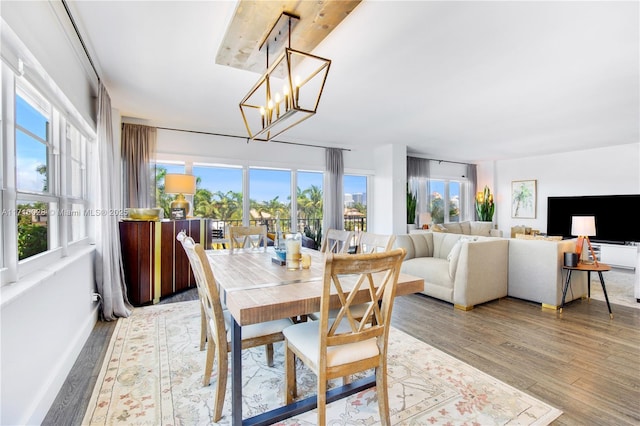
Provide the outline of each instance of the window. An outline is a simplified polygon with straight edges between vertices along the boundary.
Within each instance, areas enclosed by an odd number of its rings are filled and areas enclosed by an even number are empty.
[[[431,179],[428,183],[430,191],[428,195],[428,210],[431,214],[433,223],[455,222],[459,222],[461,217],[461,195],[462,181],[444,180]]]
[[[46,266],[65,256],[82,241],[88,244],[88,221],[92,213],[90,209],[87,167],[92,154],[93,131],[69,106],[62,110],[57,107],[61,99],[48,97],[31,85],[25,77],[17,76],[3,64],[2,96],[4,97],[2,115],[3,134],[9,136],[2,139],[2,167],[6,172],[2,179],[2,189],[15,194],[15,201],[10,201],[13,197],[3,197],[2,212],[2,224],[3,234],[0,264],[3,268],[0,276],[3,284],[16,281],[31,272]]]
[[[67,142],[67,178],[64,184],[64,192],[67,196],[67,208],[61,212],[70,218],[71,224],[69,228],[69,242],[77,241],[87,236],[87,216],[84,212],[88,212],[89,204],[87,200],[88,196],[87,160],[89,148],[87,139],[77,128],[70,124],[67,124],[66,132]]]
[[[298,229],[302,229],[305,235],[315,241],[318,246],[320,245],[322,232],[323,206],[323,173],[319,172],[315,172],[297,171],[297,192],[296,196],[297,204],[297,211]]]
[[[344,215],[345,229],[351,231],[366,231],[367,219],[367,177],[359,175],[349,175],[345,174],[343,179],[344,195]]]
[[[223,167],[204,165],[194,165],[192,169],[193,174],[196,178],[196,193],[194,197],[194,216],[216,219],[218,223],[213,224],[214,229],[224,230],[226,225],[241,225],[243,217],[243,205],[242,184],[243,172],[242,168]]]
[[[55,180],[49,178],[56,168],[51,161],[54,144],[51,139],[51,122],[52,112],[51,105],[33,89],[23,82],[17,86],[15,101],[15,152],[17,203],[18,259],[22,260],[59,246],[58,238],[53,231],[57,224],[57,198],[50,196],[54,191]]]
[[[277,214],[280,217],[282,232],[290,232],[291,228],[290,222],[291,202],[291,171],[285,170],[254,168],[249,168],[249,179],[250,203],[249,220],[251,224],[266,224],[270,233],[275,230],[274,222]]]

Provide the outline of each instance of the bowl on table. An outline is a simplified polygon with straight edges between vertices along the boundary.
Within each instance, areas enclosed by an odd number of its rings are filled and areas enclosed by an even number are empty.
[[[128,217],[131,219],[145,221],[143,220],[152,221],[156,221],[161,219],[163,215],[163,211],[162,208],[128,208]]]

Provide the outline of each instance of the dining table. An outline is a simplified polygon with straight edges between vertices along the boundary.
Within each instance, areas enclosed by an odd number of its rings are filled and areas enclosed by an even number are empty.
[[[320,303],[323,286],[323,274],[325,254],[313,249],[302,248],[301,253],[309,256],[312,264],[306,269],[301,268],[289,269],[280,262],[273,247],[248,249],[234,249],[233,253],[226,249],[206,251],[217,285],[219,286],[222,300],[232,317],[231,333],[231,391],[232,425],[267,425],[316,408],[317,400],[315,395],[246,419],[242,416],[242,365],[241,358],[242,326],[286,318],[298,319],[320,310]],[[331,402],[375,385],[374,375],[328,390],[327,401]],[[397,286],[396,297],[424,291],[424,282],[422,278],[400,273]],[[364,287],[356,296],[355,303],[367,301],[368,296]],[[340,304],[336,293],[335,304],[332,296],[332,308],[338,308]]]

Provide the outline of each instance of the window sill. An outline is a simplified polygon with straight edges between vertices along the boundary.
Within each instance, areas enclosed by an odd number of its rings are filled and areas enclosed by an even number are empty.
[[[73,253],[56,261],[25,276],[20,278],[16,282],[8,283],[0,288],[0,308],[3,308],[24,293],[48,281],[57,273],[63,270],[69,265],[89,253],[92,253],[95,249],[95,245],[87,245],[72,252]]]

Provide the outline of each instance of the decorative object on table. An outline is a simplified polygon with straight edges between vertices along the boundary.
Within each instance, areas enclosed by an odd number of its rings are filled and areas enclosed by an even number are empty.
[[[521,181],[512,181],[512,205],[511,209],[513,218],[536,218],[536,180],[523,180]]]
[[[292,270],[296,270],[300,268],[301,252],[301,240],[302,238],[300,233],[286,235],[287,236],[285,240],[286,250],[286,265],[287,269]]]
[[[261,45],[259,50],[264,51],[266,60],[266,70],[240,103],[240,108],[243,120],[251,140],[269,141],[288,129],[313,116],[316,112],[331,64],[331,60],[291,48],[291,32],[301,18],[287,12],[282,13]],[[278,55],[270,64],[269,58]]]
[[[432,222],[432,218],[431,213],[428,212],[424,213],[420,213],[419,216],[419,223],[422,229],[429,229],[430,226]]]
[[[493,215],[495,210],[495,206],[493,196],[488,186],[485,186],[483,191],[477,192],[476,197],[476,201],[475,205],[478,218],[479,221],[492,221]]]
[[[415,225],[417,202],[417,197],[410,189],[407,183],[407,188],[406,195],[407,199],[406,203],[407,211],[407,232],[412,229],[416,229],[416,223]]]
[[[196,191],[196,181],[195,176],[183,174],[165,174],[165,188],[164,190],[166,194],[177,194],[176,198],[170,205],[172,220],[174,217],[174,209],[184,209],[184,216],[181,218],[184,219],[190,210],[190,203],[185,199],[184,194],[193,195]],[[180,213],[176,210],[176,216]]]
[[[598,261],[588,237],[596,235],[595,216],[572,216],[572,223],[571,234],[578,237],[576,243],[576,253],[579,259],[581,257],[583,246],[586,241],[594,262],[597,267]],[[583,263],[591,263],[587,262],[583,261]]]
[[[272,258],[272,262],[277,264],[283,267],[286,263],[286,249],[277,247],[274,250],[276,254],[276,257]]]
[[[147,221],[157,221],[163,218],[163,208],[130,208],[126,210],[128,214],[128,219],[132,220]]]
[[[574,267],[577,266],[579,258],[578,254],[574,252],[565,252],[564,255],[564,266],[570,267]]]
[[[184,208],[171,208],[170,215],[171,213],[171,219],[174,220],[178,220],[185,219],[186,217],[186,212]]]

